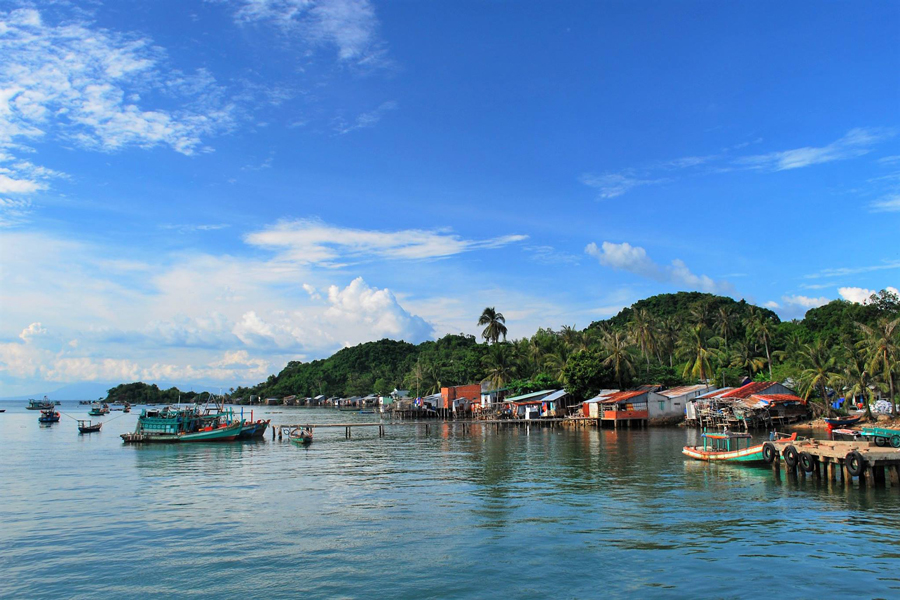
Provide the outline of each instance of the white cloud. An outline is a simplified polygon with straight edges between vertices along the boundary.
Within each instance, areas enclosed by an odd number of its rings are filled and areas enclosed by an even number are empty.
[[[871,202],[869,205],[870,209],[874,212],[896,212],[900,211],[900,193],[894,193],[883,197],[876,201]]]
[[[304,290],[308,293],[311,299],[316,300],[321,299],[321,296],[315,286],[311,285],[305,282],[302,286]]]
[[[337,119],[335,126],[335,131],[340,134],[345,134],[360,129],[373,127],[379,122],[384,114],[390,111],[397,109],[397,103],[394,101],[383,102],[376,110],[360,114],[352,124],[348,124],[342,119]]]
[[[705,275],[695,275],[681,259],[674,259],[670,265],[663,267],[654,262],[647,254],[644,248],[637,246],[633,246],[626,242],[619,244],[603,241],[601,248],[592,242],[586,246],[585,251],[588,255],[595,257],[601,264],[617,269],[633,273],[656,281],[669,283],[707,292],[724,293],[733,293],[733,286],[725,281],[717,281]]]
[[[869,153],[876,144],[888,139],[895,134],[892,130],[880,128],[856,128],[851,130],[841,138],[825,146],[819,147],[806,147],[789,150],[773,152],[766,154],[743,157],[735,160],[735,164],[756,169],[779,171],[805,167],[812,165],[853,158]]]
[[[619,173],[607,173],[599,175],[589,173],[583,174],[580,178],[581,183],[598,190],[598,196],[603,199],[608,199],[620,196],[637,187],[665,183],[671,180],[666,178],[645,178],[638,175],[632,170],[626,170]]]
[[[801,307],[807,309],[816,308],[826,304],[831,301],[825,297],[819,297],[817,298],[800,295],[792,295],[788,296],[782,296],[782,301],[786,304],[792,306]]]
[[[871,296],[877,293],[877,290],[873,290],[857,287],[841,287],[838,291],[841,297],[845,300],[856,303],[863,304],[867,304]],[[900,294],[897,288],[887,286],[886,290],[895,294]]]
[[[42,335],[47,333],[47,329],[43,328],[40,322],[34,322],[27,327],[19,334],[19,338],[26,342],[27,342],[32,338],[36,336]]]
[[[237,22],[245,24],[260,22],[272,24],[288,34],[296,34],[306,43],[315,46],[327,45],[336,47],[338,59],[363,65],[371,65],[385,60],[383,44],[377,36],[378,23],[373,6],[368,0],[222,0],[234,6],[234,17]]]
[[[882,264],[876,265],[871,265],[856,267],[845,267],[825,269],[817,273],[804,276],[809,279],[813,279],[825,277],[838,277],[884,270],[900,269],[900,260],[894,260],[890,261],[886,261]]]
[[[777,302],[773,301],[768,301],[763,305],[767,308],[773,309],[777,309],[781,307],[780,306]]]
[[[343,261],[352,260],[360,261],[374,258],[412,260],[442,258],[473,250],[496,248],[527,239],[525,235],[510,235],[479,241],[462,239],[458,235],[442,230],[406,230],[387,232],[337,227],[313,220],[280,221],[277,225],[246,235],[245,241],[252,245],[279,251],[281,259],[297,264],[330,267],[345,266]]]
[[[394,295],[387,289],[376,289],[369,286],[359,276],[343,289],[333,285],[328,288],[328,301],[331,305],[325,312],[325,318],[334,324],[356,325],[353,330],[365,331],[378,337],[386,337],[418,343],[433,336],[434,328],[422,318],[409,313],[398,303]],[[359,336],[355,335],[344,340],[344,345],[352,345],[360,342]]]
[[[31,211],[32,202],[27,199],[12,199],[0,197],[0,228],[11,228],[22,224],[26,222]]]

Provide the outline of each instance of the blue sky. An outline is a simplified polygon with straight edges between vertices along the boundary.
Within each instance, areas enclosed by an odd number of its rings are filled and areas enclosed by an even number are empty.
[[[785,319],[839,297],[858,302],[872,291],[900,284],[900,50],[900,8],[896,3],[528,2],[370,2],[363,0],[184,0],[168,2],[0,2],[0,396],[72,382],[137,380],[232,385],[259,382],[291,360],[321,358],[346,345],[389,336],[417,342],[451,332],[477,333],[475,323],[484,305],[503,311],[513,336],[531,335],[538,327],[585,326],[651,294],[684,290],[711,291],[772,307]]]

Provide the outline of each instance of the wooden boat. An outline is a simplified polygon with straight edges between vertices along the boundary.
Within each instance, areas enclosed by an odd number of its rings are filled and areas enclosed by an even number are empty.
[[[103,422],[93,423],[89,420],[78,420],[78,429],[81,434],[97,432],[100,432]]]
[[[222,411],[219,407],[214,411],[208,409],[204,411],[199,405],[173,407],[169,406],[158,410],[143,410],[139,418],[134,432],[120,435],[125,443],[170,443],[216,441],[231,441],[237,438],[244,424],[243,419],[234,419],[232,411]]]
[[[44,396],[44,399],[41,401],[30,399],[26,408],[28,410],[53,410],[54,404],[48,400],[47,396]]]
[[[243,426],[243,421],[236,421],[232,423],[220,425],[217,427],[210,427],[202,428],[196,432],[180,434],[178,441],[183,442],[218,441],[232,441],[239,435]]]
[[[60,421],[60,413],[51,408],[51,409],[42,410],[38,420],[41,423],[47,423],[45,424],[55,423]]]
[[[697,460],[712,462],[767,463],[764,453],[765,442],[751,446],[750,442],[752,437],[749,433],[725,432],[718,433],[703,433],[702,437],[704,442],[703,446],[685,446],[682,453]],[[790,436],[780,437],[778,441],[792,441],[796,439],[797,434],[795,433]],[[742,439],[744,447],[741,446]]]
[[[239,435],[239,439],[254,439],[263,437],[270,423],[270,420],[256,420],[258,421],[245,423]]]
[[[289,437],[290,441],[298,445],[307,445],[313,442],[313,433],[311,428],[307,427],[306,428],[293,431]]]
[[[101,403],[93,403],[91,408],[88,414],[91,416],[102,416],[106,414],[109,414],[110,410],[109,405],[105,403]]]
[[[6,409],[0,409],[0,413],[5,413],[6,411]]]
[[[829,427],[836,428],[844,428],[857,423],[862,419],[862,415],[858,415],[854,416],[829,418],[824,418],[824,420]]]

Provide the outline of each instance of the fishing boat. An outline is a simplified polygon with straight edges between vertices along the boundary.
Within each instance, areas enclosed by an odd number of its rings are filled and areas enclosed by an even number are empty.
[[[299,445],[307,445],[313,442],[313,432],[311,428],[307,426],[306,428],[303,428],[292,431],[289,438],[292,443]]]
[[[110,410],[109,405],[105,403],[96,402],[91,405],[91,408],[88,414],[91,416],[101,416],[109,414]]]
[[[6,411],[6,409],[0,409],[0,413],[5,413]]]
[[[101,422],[93,423],[89,420],[78,420],[77,423],[78,429],[81,434],[89,433],[98,432],[100,431],[103,423]]]
[[[41,411],[41,414],[37,420],[41,423],[49,424],[59,422],[61,417],[60,413],[56,411],[52,408]]]
[[[270,420],[256,420],[255,422],[251,420],[250,422],[245,423],[239,435],[239,439],[254,439],[263,437],[270,423]]]
[[[857,415],[855,416],[851,416],[831,418],[824,418],[824,420],[829,427],[834,428],[844,428],[857,423],[862,419],[862,415]]]
[[[766,442],[750,446],[752,436],[748,433],[742,433],[725,431],[716,433],[704,432],[701,436],[703,440],[703,446],[684,446],[683,452],[686,456],[699,460],[711,462],[734,462],[746,464],[751,463],[766,463],[765,450]],[[783,436],[778,439],[781,441],[794,441],[798,434],[794,433],[790,436]]]
[[[125,443],[169,443],[219,441],[233,441],[240,434],[244,424],[243,419],[235,419],[232,411],[217,406],[214,408],[191,405],[189,406],[168,406],[162,409],[144,409],[140,415],[134,432],[122,434],[121,437]]]
[[[43,400],[39,401],[32,399],[28,400],[28,404],[26,407],[27,410],[52,410],[55,406],[45,395]]]

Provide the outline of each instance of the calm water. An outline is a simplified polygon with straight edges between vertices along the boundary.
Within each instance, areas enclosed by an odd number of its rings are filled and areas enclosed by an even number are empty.
[[[285,442],[125,447],[117,434],[133,429],[138,414],[111,413],[101,433],[79,436],[72,419],[46,428],[20,402],[0,404],[0,503],[0,597],[240,597],[389,598],[682,597],[900,597],[900,493],[896,490],[831,489],[817,480],[777,480],[766,470],[685,462],[679,450],[695,434],[678,429],[613,431],[512,428],[498,433],[479,426],[447,425],[389,428],[387,437],[379,440],[376,430],[355,429],[353,440],[345,440],[342,429],[316,431],[316,440],[307,450]],[[255,410],[277,422],[371,421],[375,416],[314,409]],[[64,402],[61,411],[86,419],[87,407]]]

